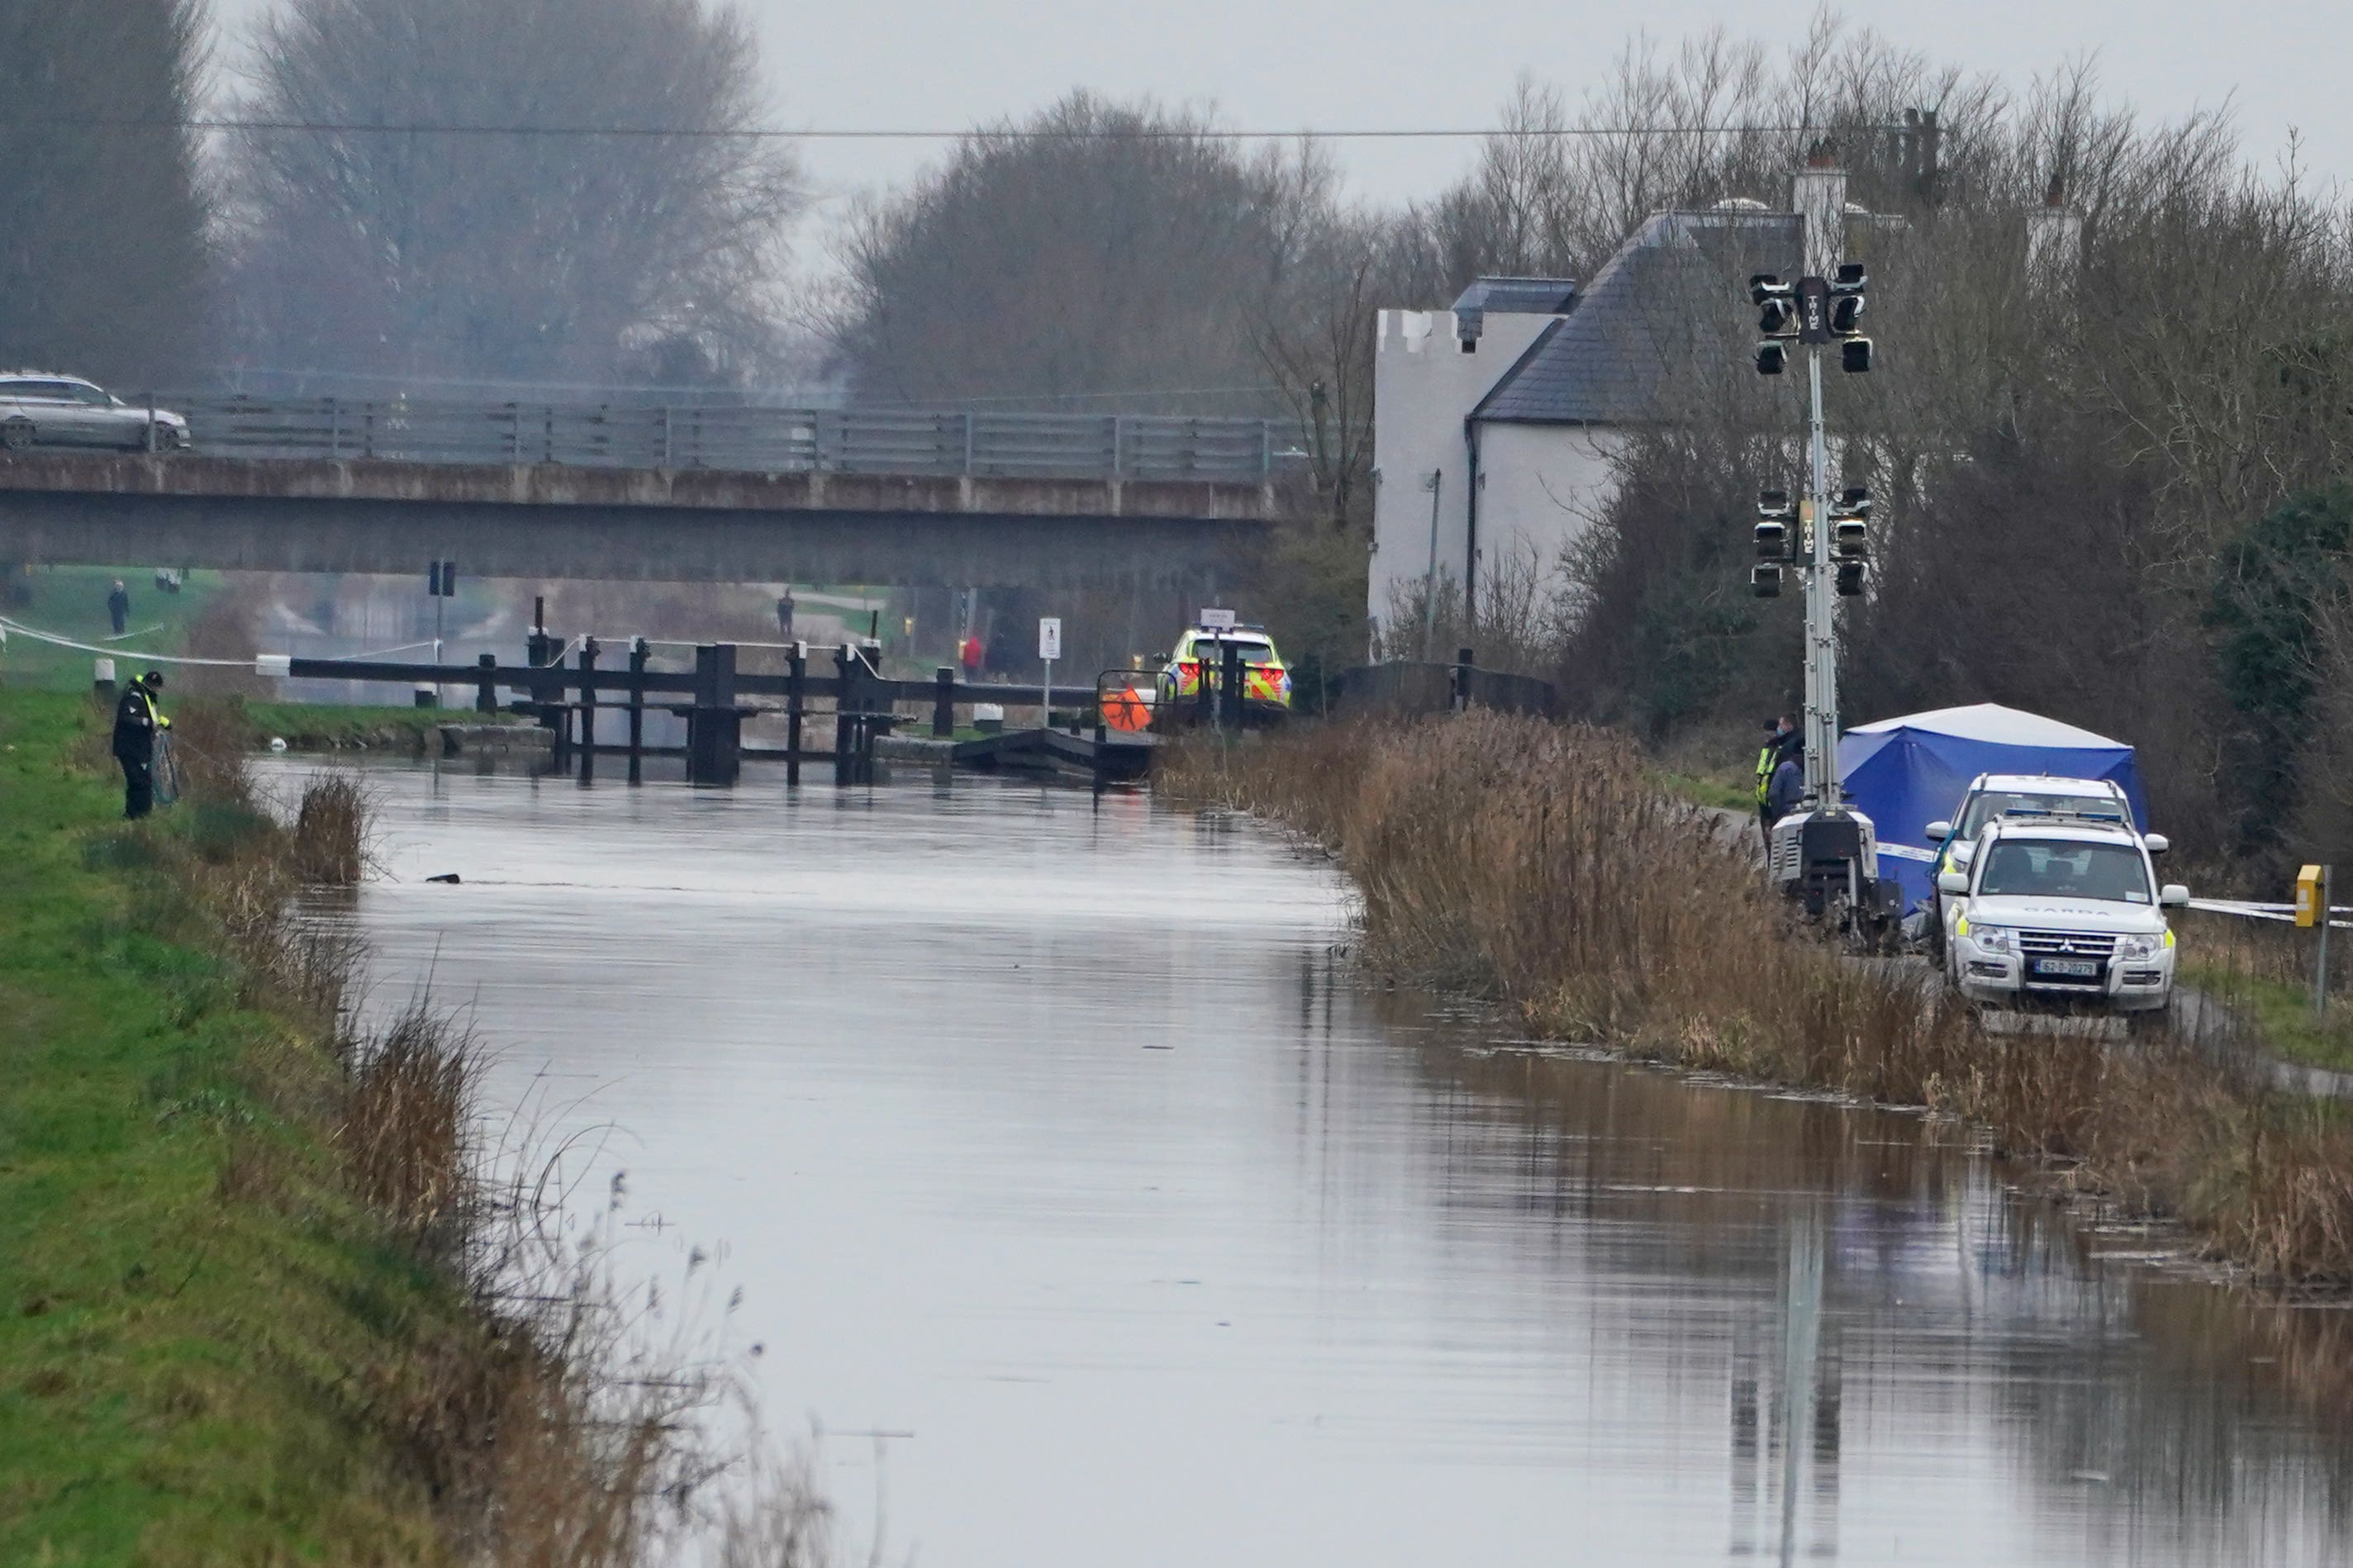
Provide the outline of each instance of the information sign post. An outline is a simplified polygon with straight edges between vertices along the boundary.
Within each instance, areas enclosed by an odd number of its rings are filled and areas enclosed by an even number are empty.
[[[1060,617],[1041,617],[1039,623],[1039,654],[1044,666],[1043,700],[1041,710],[1041,728],[1051,728],[1052,664],[1062,656]]]

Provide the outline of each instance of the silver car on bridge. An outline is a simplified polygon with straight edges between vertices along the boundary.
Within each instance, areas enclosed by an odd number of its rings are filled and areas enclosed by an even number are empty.
[[[93,447],[127,450],[179,451],[192,445],[186,418],[176,412],[127,404],[84,379],[42,373],[0,374],[0,447],[14,453],[34,446]]]

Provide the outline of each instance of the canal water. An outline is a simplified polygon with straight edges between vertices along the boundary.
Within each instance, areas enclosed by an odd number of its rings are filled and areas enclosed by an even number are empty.
[[[2353,1562],[2353,1463],[2297,1361],[2316,1315],[2259,1309],[2147,1257],[2146,1239],[2078,1235],[2014,1192],[1962,1129],[1548,1052],[1469,1012],[1382,990],[1351,967],[1348,891],[1328,868],[1258,825],[1034,783],[917,778],[856,793],[754,782],[733,793],[375,768],[385,872],[358,898],[380,1005],[426,980],[498,1049],[490,1098],[551,1136],[596,1128],[578,1201],[600,1212],[619,1183],[625,1268],[677,1279],[695,1248],[711,1258],[676,1295],[746,1362],[770,1426],[824,1432],[818,1469],[856,1539],[881,1526],[885,1559],[965,1568],[1771,1563],[2030,1564]]]

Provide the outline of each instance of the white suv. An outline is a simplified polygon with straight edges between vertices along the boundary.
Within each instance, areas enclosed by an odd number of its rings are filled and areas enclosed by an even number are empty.
[[[1968,1001],[1983,1005],[2071,1005],[2119,1012],[2141,1023],[2158,1018],[2169,999],[2175,967],[2175,939],[2161,910],[2188,904],[2188,889],[2177,884],[2158,885],[2145,841],[2128,826],[2073,816],[2000,817],[1983,829],[1966,869],[1940,872],[1938,889],[1957,900],[1946,942],[1946,974]]]
[[[2014,814],[2059,813],[2136,827],[2129,802],[2122,788],[2113,781],[2040,775],[1986,773],[1973,779],[1952,818],[1926,824],[1924,835],[1935,847],[1931,867],[1931,883],[1945,871],[1967,871],[1980,833],[1989,823]],[[1934,922],[1928,934],[1932,942],[1949,928],[1955,899],[1938,889],[1933,895]],[[2170,845],[2162,835],[2146,835],[2143,840],[2152,857],[2165,854]]]
[[[0,374],[0,447],[14,452],[35,445],[99,447],[130,450],[185,451],[191,444],[186,418],[176,412],[127,405],[90,382],[72,377],[27,373]]]

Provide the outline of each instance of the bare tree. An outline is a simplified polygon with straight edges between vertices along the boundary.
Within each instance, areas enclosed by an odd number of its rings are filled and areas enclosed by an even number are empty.
[[[1345,209],[1327,201],[1302,201],[1298,210],[1303,238],[1281,283],[1255,304],[1249,336],[1283,407],[1297,427],[1315,511],[1333,528],[1368,539],[1373,440],[1373,368],[1378,310],[1415,286],[1411,239],[1393,218],[1372,211]]]
[[[1945,161],[1978,155],[1971,135],[2003,100],[1999,82],[1943,68],[1864,31],[1848,30],[1824,11],[1778,73],[1765,47],[1713,28],[1670,50],[1646,36],[1630,41],[1599,83],[1573,108],[1556,88],[1523,77],[1471,174],[1412,216],[1445,283],[1457,289],[1480,273],[1588,277],[1652,213],[1740,197],[1770,198],[1813,141],[1830,138],[1857,165],[1857,194],[1893,211],[1922,198],[1904,132],[1905,110],[1931,112],[1958,128],[1937,132]]]
[[[802,204],[798,163],[782,143],[755,138],[764,114],[754,34],[737,9],[689,0],[293,0],[259,27],[246,107],[251,117],[295,127],[245,135],[236,161],[238,293],[248,352],[268,366],[408,376],[600,380],[655,374],[720,381],[741,376],[774,346],[785,227]]]
[[[196,100],[204,15],[196,0],[121,0],[113,5],[18,5],[0,7],[0,101],[9,121],[7,176],[0,182],[0,363],[39,363],[136,384],[184,373],[198,350],[210,280],[205,232],[208,215],[188,122]]]

